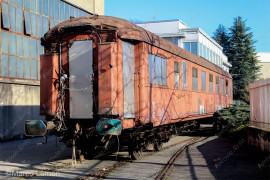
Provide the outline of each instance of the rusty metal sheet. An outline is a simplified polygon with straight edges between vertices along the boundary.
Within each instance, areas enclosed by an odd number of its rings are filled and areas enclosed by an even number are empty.
[[[46,33],[42,39],[42,44],[46,46],[50,47],[52,43],[56,43],[59,41],[54,37],[59,35],[71,32],[77,32],[81,30],[90,30],[98,32],[98,31],[106,29],[115,29],[117,32],[119,38],[124,39],[141,41],[158,47],[183,58],[189,61],[193,62],[206,68],[228,77],[231,78],[230,74],[214,64],[194,54],[189,52],[166,40],[126,20],[114,17],[106,16],[92,15],[81,17],[75,19],[63,22],[55,26]]]
[[[69,71],[70,75],[69,80],[70,107],[70,118],[82,119],[93,118],[93,92],[92,79],[93,69],[92,65],[93,61],[93,52],[92,39],[87,41],[75,41],[69,49]]]
[[[134,45],[130,43],[126,42],[123,42],[123,82],[124,102],[124,118],[135,118],[135,114],[134,89],[135,84],[134,83],[134,69],[135,71],[134,62]]]

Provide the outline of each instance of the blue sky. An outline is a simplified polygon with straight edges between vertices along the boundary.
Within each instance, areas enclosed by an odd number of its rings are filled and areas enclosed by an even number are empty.
[[[255,45],[257,52],[270,52],[270,0],[105,0],[105,15],[118,17],[129,20],[138,21],[168,20],[173,19],[180,19],[190,27],[199,27],[212,37],[219,24],[223,24],[227,28],[232,26],[234,17],[241,16],[246,20],[246,26],[251,28],[254,36],[253,39],[257,41]]]

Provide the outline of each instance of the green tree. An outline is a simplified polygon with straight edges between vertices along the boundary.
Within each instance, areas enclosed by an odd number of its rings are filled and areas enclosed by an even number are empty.
[[[220,24],[214,33],[213,39],[217,41],[219,45],[220,44],[223,48],[223,52],[226,54],[228,52],[230,44],[230,35],[229,37],[228,32],[226,28],[226,27],[221,24]]]
[[[234,86],[233,85],[234,100],[241,100],[249,103],[249,84],[255,81],[259,77],[259,73],[260,67],[258,64],[258,60],[255,51],[253,36],[252,32],[249,32],[250,28],[245,26],[245,21],[242,20],[242,17],[239,16],[234,19],[233,26],[229,29],[229,33],[227,33],[226,28],[220,24],[217,30],[214,34],[214,37],[220,45],[224,47],[224,52],[232,66],[230,69],[230,72],[233,78],[233,82]]]

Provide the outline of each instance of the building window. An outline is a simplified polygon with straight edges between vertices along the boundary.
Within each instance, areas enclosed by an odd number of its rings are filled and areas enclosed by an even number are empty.
[[[9,76],[9,56],[7,55],[2,54],[2,70],[1,75],[3,76],[7,76],[5,77]]]
[[[205,48],[207,49],[206,54],[206,59],[209,60],[210,59],[209,56],[210,56],[209,53],[209,48]]]
[[[30,12],[28,11],[24,11],[24,16],[25,30],[25,34],[30,35],[32,34],[31,25],[31,21]]]
[[[162,85],[166,86],[167,84],[167,60],[158,56],[157,56],[150,54],[149,55],[149,83],[153,85]]]
[[[213,75],[211,74],[209,74],[209,92],[213,93]]]
[[[224,95],[224,80],[225,79],[221,78],[221,94]]]
[[[187,89],[187,77],[186,62],[184,61],[182,61],[182,77],[183,89]]]
[[[42,15],[43,11],[42,13],[42,0],[37,0],[37,12]]]
[[[89,13],[84,12],[64,1],[56,0],[0,0],[1,25],[2,31],[0,29],[0,42],[2,45],[0,48],[0,76],[4,77],[21,78],[39,80],[40,58],[40,54],[44,54],[44,50],[40,43],[40,39],[48,30],[50,26],[52,27],[58,24],[60,19],[65,20],[69,19],[69,16],[74,14],[75,11],[76,16],[81,16]],[[160,72],[164,74],[164,70]],[[164,79],[162,79],[162,83],[164,83]],[[164,62],[162,60],[163,65],[164,67]]]
[[[31,13],[31,22],[32,32],[32,36],[37,36],[36,29],[36,14],[35,13]]]
[[[185,50],[186,50],[196,55],[198,54],[198,49],[197,45],[198,47],[197,42],[185,42],[184,45]]]
[[[24,8],[30,10],[30,0],[24,0]]]
[[[202,43],[199,43],[199,56],[202,56]]]
[[[220,77],[216,76],[216,94],[219,94],[219,78]]]
[[[10,29],[10,22],[9,11],[9,7],[6,3],[2,3],[2,20],[3,28]]]
[[[31,0],[31,5],[30,3],[31,7],[31,11],[36,12],[36,0]]]
[[[23,15],[23,9],[22,8],[18,8],[17,6],[17,16],[16,14],[17,22],[16,21],[17,28],[17,32],[22,33],[24,33],[24,29],[23,28],[24,24]]]
[[[175,76],[175,88],[179,88],[179,63],[178,62],[174,62]]]
[[[48,0],[44,0],[46,1],[43,0],[43,13],[45,16],[48,16]]]
[[[11,29],[9,30],[14,31],[16,31],[16,7],[12,5],[9,5],[9,12],[11,16],[10,17],[10,27]]]
[[[70,16],[69,15],[69,6],[66,2],[65,5],[65,21],[69,20]]]
[[[202,71],[202,91],[206,92],[206,72]]]
[[[193,90],[196,90],[197,92],[198,88],[198,72],[197,68],[194,68],[193,66],[192,70],[193,84]]]

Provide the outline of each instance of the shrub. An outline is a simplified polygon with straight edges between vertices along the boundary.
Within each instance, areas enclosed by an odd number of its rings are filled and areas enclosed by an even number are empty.
[[[222,124],[223,130],[224,133],[221,135],[228,135],[232,137],[241,138],[245,138],[246,140],[247,132],[247,127],[249,123],[250,119],[250,106],[247,104],[243,102],[239,104],[234,104],[230,105],[230,107],[220,110],[216,115],[218,122]]]

